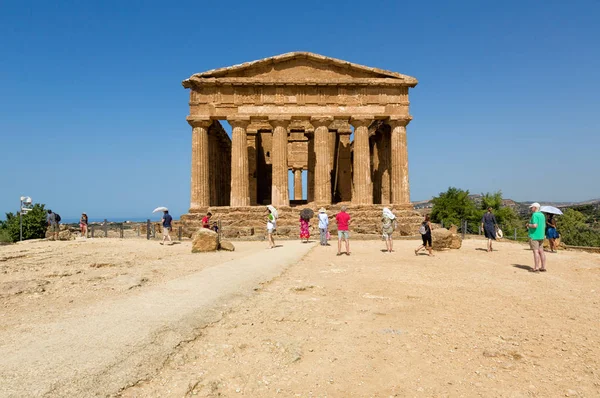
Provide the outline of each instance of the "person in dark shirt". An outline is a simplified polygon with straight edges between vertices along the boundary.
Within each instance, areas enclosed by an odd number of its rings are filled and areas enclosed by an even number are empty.
[[[495,216],[492,212],[492,207],[488,207],[488,211],[483,215],[481,222],[481,226],[484,232],[485,236],[488,240],[487,247],[487,251],[489,252],[493,251],[492,245],[492,241],[496,240],[496,236],[497,224]]]
[[[50,240],[58,240],[59,238],[59,222],[57,221],[56,214],[51,211],[53,210],[48,210],[47,223],[49,227],[52,234],[52,239]]]
[[[164,213],[162,220],[163,232],[163,239],[161,243],[162,244],[168,239],[169,242],[172,242],[169,234],[172,229],[172,217],[173,216],[169,215],[168,210],[165,210]]]

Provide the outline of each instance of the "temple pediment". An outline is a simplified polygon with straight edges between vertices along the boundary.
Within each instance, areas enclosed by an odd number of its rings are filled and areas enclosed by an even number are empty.
[[[383,84],[403,85],[413,87],[418,83],[416,78],[402,74],[365,66],[308,52],[294,52],[223,68],[216,69],[196,74],[183,81],[184,87],[189,88],[198,85],[216,83],[245,84],[308,84],[312,83],[325,84],[338,84],[342,83],[351,84],[352,82],[373,84],[379,81]]]

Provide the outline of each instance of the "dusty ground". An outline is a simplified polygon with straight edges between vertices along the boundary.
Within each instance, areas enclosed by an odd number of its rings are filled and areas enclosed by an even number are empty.
[[[508,243],[496,245],[498,251],[491,253],[478,250],[486,243],[470,239],[460,251],[439,253],[433,258],[413,255],[414,241],[396,242],[396,254],[380,253],[381,241],[355,242],[352,256],[335,257],[333,248],[317,247],[298,264],[251,299],[229,313],[222,321],[205,329],[199,338],[183,347],[154,379],[123,392],[123,397],[193,396],[390,397],[456,397],[460,396],[511,397],[600,396],[600,256],[577,252],[549,253],[549,272],[542,274],[527,272],[533,255],[522,245]]]
[[[171,246],[162,246],[156,241],[147,241],[143,239],[103,239],[51,242],[45,241],[0,247],[0,331],[35,323],[52,321],[69,312],[108,298],[112,300],[129,295],[142,288],[146,289],[230,260],[243,257],[256,251],[259,247],[242,241],[236,244],[237,251],[212,253],[201,257],[191,254],[189,244],[175,244]]]
[[[334,248],[316,246],[308,255],[249,298],[232,299],[220,321],[195,332],[197,336],[177,346],[154,376],[120,392],[123,397],[241,396],[422,397],[466,396],[505,397],[600,396],[600,255],[577,252],[548,253],[549,273],[528,273],[533,257],[523,244],[501,243],[493,254],[478,250],[486,244],[478,240],[467,240],[460,251],[437,253],[434,258],[412,254],[417,241],[397,241],[394,254],[381,253],[382,241],[353,242],[353,255],[336,257]],[[270,260],[277,260],[293,242],[282,242],[283,248],[265,252],[263,243],[235,243],[240,251],[192,257],[185,243],[166,248],[134,240],[104,240],[96,242],[46,243],[0,247],[1,337],[69,315],[77,305],[81,310],[107,300],[121,302],[141,292],[157,290],[174,281],[200,277],[199,270],[217,268],[221,263],[267,252]],[[58,251],[69,260],[60,262],[55,258]]]

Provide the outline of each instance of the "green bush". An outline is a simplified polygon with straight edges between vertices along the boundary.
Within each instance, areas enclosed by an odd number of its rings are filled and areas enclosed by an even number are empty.
[[[44,204],[35,204],[32,209],[26,214],[22,216],[23,232],[23,240],[32,239],[44,238],[47,227],[47,213]],[[19,241],[20,233],[19,214],[6,213],[6,219],[3,229],[8,236],[11,242]]]
[[[593,229],[586,223],[587,220],[585,215],[578,211],[571,209],[566,209],[563,215],[557,219],[557,228],[561,236],[561,241],[567,245],[582,246],[600,246],[600,232]]]
[[[469,197],[469,191],[464,191],[454,187],[449,187],[449,189],[445,192],[440,193],[439,196],[432,199],[433,206],[431,216],[431,221],[438,223],[442,223],[447,227],[453,224],[460,227],[462,219],[463,220],[475,221],[476,215],[476,207],[474,203]]]
[[[12,239],[7,229],[5,228],[0,227],[0,243],[11,243],[12,241]]]

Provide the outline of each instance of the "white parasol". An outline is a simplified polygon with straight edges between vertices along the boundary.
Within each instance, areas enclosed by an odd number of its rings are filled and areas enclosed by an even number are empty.
[[[157,207],[157,208],[153,210],[153,213],[168,211],[168,208],[166,207]]]
[[[563,212],[559,209],[557,207],[551,206],[541,206],[540,209],[541,212],[546,213],[558,215],[563,215]]]
[[[267,207],[271,212],[271,213],[276,220],[278,217],[278,213],[274,206],[270,205],[267,206]]]

